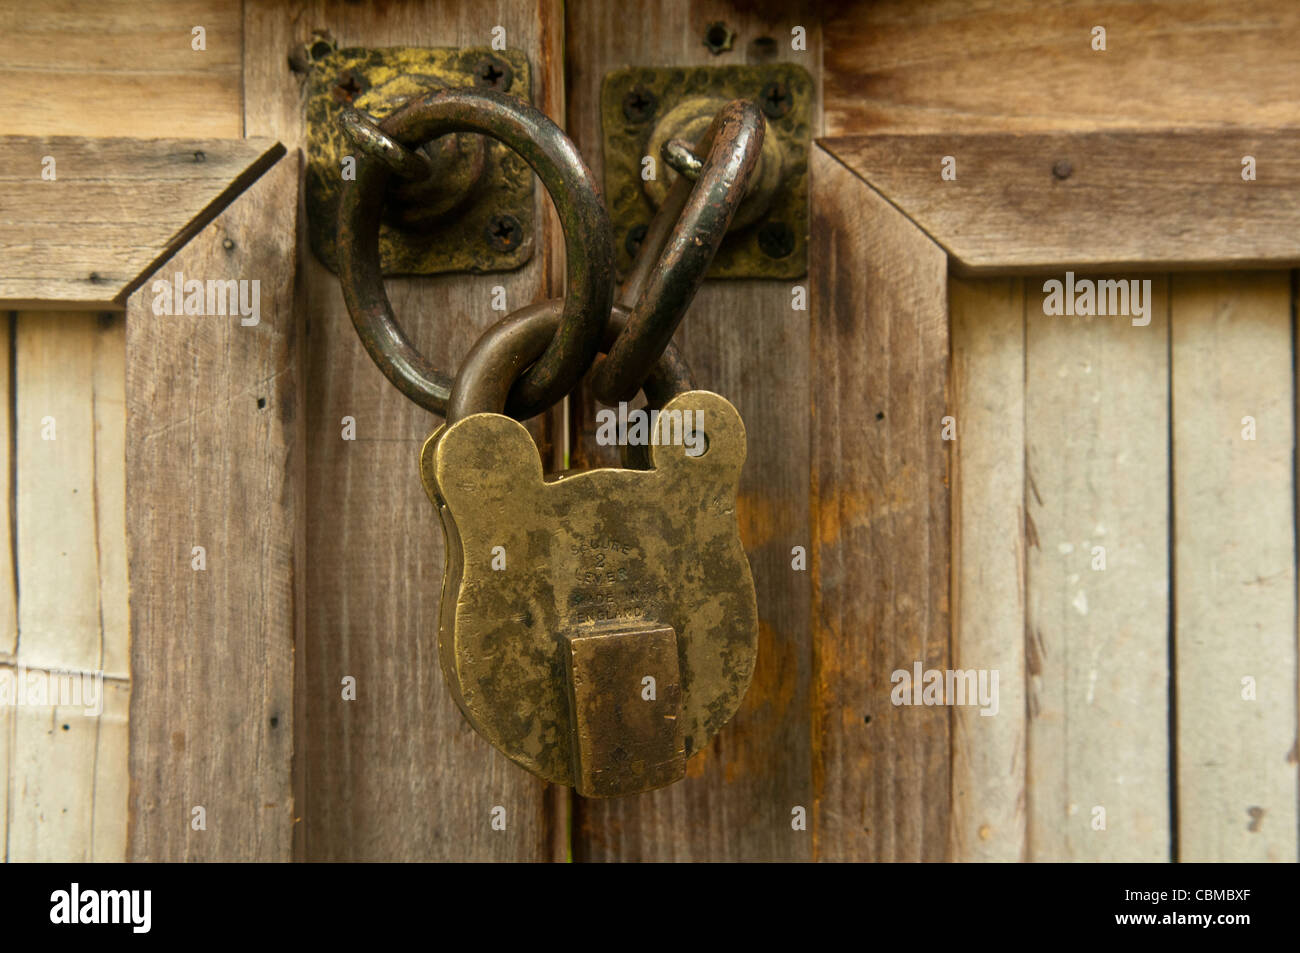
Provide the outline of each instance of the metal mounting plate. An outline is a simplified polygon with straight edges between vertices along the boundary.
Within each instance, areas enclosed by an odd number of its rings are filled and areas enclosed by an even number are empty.
[[[308,149],[305,187],[309,237],[313,252],[332,271],[337,272],[336,234],[338,204],[343,185],[343,158],[361,154],[340,128],[339,119],[343,105],[352,105],[380,121],[408,98],[442,87],[492,86],[531,102],[530,62],[521,51],[481,48],[393,48],[385,49],[340,49],[312,61],[306,108]],[[531,259],[534,248],[534,176],[526,162],[503,144],[484,136],[485,153],[481,174],[457,210],[433,226],[420,230],[381,225],[380,254],[384,274],[419,275],[452,272],[491,272],[513,270]],[[513,218],[523,239],[509,248],[496,247],[489,237],[494,224],[506,216]]]
[[[775,136],[782,160],[782,182],[764,216],[755,222],[727,233],[707,276],[714,278],[796,278],[807,271],[808,196],[807,159],[811,140],[812,80],[808,72],[796,64],[776,63],[763,65],[652,68],[634,67],[607,73],[602,86],[601,107],[606,197],[615,231],[616,265],[621,275],[630,270],[637,245],[637,230],[649,224],[656,210],[641,178],[643,157],[649,154],[650,142],[657,123],[676,106],[690,99],[751,99],[763,106],[763,93],[777,83],[789,98],[778,108],[764,108],[768,137]],[[656,154],[655,163],[659,177],[676,176]]]

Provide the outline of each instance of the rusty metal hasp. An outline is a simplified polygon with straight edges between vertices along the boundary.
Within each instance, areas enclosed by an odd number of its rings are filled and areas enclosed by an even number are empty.
[[[382,143],[369,132],[409,100],[442,89],[491,89],[527,103],[532,93],[528,58],[518,50],[393,48],[331,50],[308,60],[306,119],[308,141],[305,190],[309,240],[314,253],[332,272],[339,273],[336,226],[339,197],[364,156],[383,154]],[[398,187],[385,194],[379,242],[383,274],[404,275],[512,270],[528,262],[534,251],[534,189],[527,163],[507,145],[471,132],[446,136],[413,151]]]

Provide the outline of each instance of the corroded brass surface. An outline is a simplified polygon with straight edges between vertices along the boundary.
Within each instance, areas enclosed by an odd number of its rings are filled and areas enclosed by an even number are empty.
[[[563,652],[575,637],[658,624],[674,630],[680,681],[680,731],[685,757],[700,749],[734,714],[752,677],[757,646],[757,611],[752,576],[737,530],[736,493],[745,454],[745,428],[735,408],[718,394],[689,390],[665,404],[664,414],[689,410],[707,439],[707,450],[692,458],[681,443],[650,446],[650,470],[599,469],[544,478],[538,450],[522,424],[499,414],[477,413],[439,429],[425,444],[421,462],[423,482],[441,515],[448,545],[439,634],[440,658],[454,697],[473,726],[499,749],[528,770],[557,783],[573,784],[570,700]],[[610,787],[638,789],[644,779],[610,775]],[[598,684],[597,690],[622,691],[620,687]]]
[[[459,271],[482,272],[512,270],[527,262],[533,254],[533,173],[524,160],[499,141],[464,133],[442,137],[423,151],[435,171],[428,181],[395,187],[387,200],[380,238],[380,256],[384,274],[429,274]],[[336,229],[345,155],[360,159],[363,151],[345,134],[339,119],[348,105],[379,121],[409,100],[441,88],[483,86],[477,71],[486,60],[507,65],[510,95],[530,101],[531,81],[528,58],[519,50],[394,48],[337,50],[311,63],[306,109],[308,149],[305,183],[309,238],[314,254],[337,274]],[[516,239],[506,243],[492,240],[505,222]]]
[[[671,627],[650,623],[606,626],[566,633],[561,645],[566,667],[571,724],[570,744],[574,786],[582,796],[597,797],[630,795],[665,786],[684,777],[686,760],[680,720],[680,691],[676,636]]]
[[[615,230],[616,263],[621,275],[630,271],[638,239],[678,174],[662,161],[660,147],[668,139],[698,136],[719,103],[740,99],[750,99],[762,106],[768,126],[758,178],[707,273],[711,278],[742,277],[796,278],[806,273],[808,214],[807,158],[810,146],[813,88],[808,72],[794,63],[773,63],[759,66],[631,68],[607,73],[602,86],[601,105],[606,197]],[[648,183],[642,179],[643,156],[655,157],[656,181]]]

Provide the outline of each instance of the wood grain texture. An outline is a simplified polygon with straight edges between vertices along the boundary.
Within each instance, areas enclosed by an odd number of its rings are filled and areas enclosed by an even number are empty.
[[[1300,8],[1288,0],[1261,0],[1246,7],[1222,0],[1112,0],[1105,2],[1006,0],[995,4],[940,0],[919,4],[903,0],[835,3],[826,21],[825,86],[827,129],[830,134],[909,132],[950,133],[994,129],[1170,128],[1185,125],[1282,125],[1295,123],[1294,104],[1300,96]],[[1107,50],[1091,49],[1093,26],[1106,27]]]
[[[950,668],[950,581],[951,543],[948,442],[942,439],[949,365],[947,258],[941,249],[833,156],[815,145],[812,157],[812,351],[818,363],[812,384],[814,716],[815,848],[818,860],[942,860],[950,851],[950,711],[946,708],[891,704],[891,672]]]
[[[1186,130],[861,136],[822,140],[822,145],[861,175],[949,252],[961,272],[998,274],[1041,271],[1068,265],[1075,269],[1169,269],[1253,267],[1290,264],[1300,260],[1300,130]],[[949,155],[955,161],[956,180],[941,180],[941,162]],[[1243,181],[1243,156],[1255,157],[1257,180]],[[1072,170],[1064,180],[1053,174],[1058,162],[1067,162]]]
[[[997,672],[996,705],[955,707],[952,718],[952,859],[962,861],[1016,861],[1024,859],[1026,848],[1026,766],[1025,643],[1019,636],[1025,625],[1024,455],[1025,451],[1025,288],[1022,279],[949,279],[953,371],[953,412],[959,429],[953,457],[953,621],[952,654],[954,669]]]
[[[78,312],[24,312],[17,316],[15,344],[16,504],[19,643],[16,660],[30,667],[102,672],[124,679],[129,673],[125,559],[125,515],[123,495],[124,387],[124,324],[121,314]]]
[[[0,256],[5,263],[0,282],[0,298],[13,306],[118,309],[143,278],[189,240],[285,152],[271,139],[193,140],[90,139],[70,137],[32,138],[0,138]],[[54,180],[43,178],[43,170],[53,168]]]
[[[14,730],[13,715],[14,708],[8,705],[0,706],[0,851],[6,863],[8,859],[8,848],[9,790],[11,783],[12,750]],[[14,667],[9,665],[0,665],[0,678],[11,678],[15,676]]]
[[[1028,815],[1030,860],[1169,860],[1171,856],[1169,749],[1169,652],[1168,313],[1167,278],[1151,278],[1150,325],[1133,327],[1131,317],[1044,315],[1041,283],[1026,281],[1025,387],[1027,586],[1026,664],[1029,676]],[[1105,830],[1096,828],[1098,808],[1104,809]]]
[[[244,144],[208,140],[241,134],[238,4],[109,0],[93,5],[57,0],[39,5],[0,3],[0,85],[22,90],[0,102],[0,244],[5,247],[1,297],[37,308],[122,307],[129,281],[183,242],[230,198],[215,199],[259,157]],[[16,485],[7,489],[0,557],[0,657],[13,657],[18,637],[13,556],[21,542],[16,574],[24,579],[22,663],[106,671],[104,712],[93,718],[63,706],[0,711],[0,808],[12,822],[5,833],[9,860],[124,860],[128,785],[127,595],[124,485],[124,322],[121,314],[18,314],[15,318],[16,340],[3,328],[4,354],[16,347]],[[39,403],[56,416],[56,441],[42,441]],[[205,26],[207,50],[191,50],[191,26]],[[17,502],[18,540],[9,540],[9,500]],[[54,156],[57,180],[42,180],[42,157]],[[63,288],[29,279],[53,273],[68,277]],[[73,137],[164,137],[165,143]],[[9,414],[0,423],[0,445],[10,447]],[[4,393],[9,395],[9,360],[3,361]],[[200,170],[192,158],[197,148],[208,161]]]
[[[24,668],[7,670],[20,683],[33,677],[62,688],[91,679],[100,702],[92,715],[74,704],[34,704],[15,708],[8,785],[10,792],[9,858],[34,861],[123,860],[125,856],[127,781],[128,634],[124,484],[124,322],[121,314],[80,312],[21,312],[15,317],[14,394],[18,607],[18,662]]]
[[[14,500],[12,446],[10,412],[0,413],[0,661],[12,660],[17,650],[17,600],[14,558],[15,552],[12,521]],[[13,357],[13,333],[17,319],[17,315],[0,313],[0,405],[7,409],[13,407],[14,396],[10,370]],[[0,723],[0,734],[4,724]]]
[[[7,847],[7,860],[34,862],[122,862],[126,857],[127,805],[127,719],[130,690],[125,680],[103,679],[93,690],[99,702],[73,705],[23,705],[13,709],[13,731],[9,773],[10,826]],[[68,676],[56,673],[50,680],[54,685],[68,684]],[[45,675],[27,670],[24,680]]]
[[[311,860],[542,860],[565,847],[552,822],[560,814],[541,781],[509,762],[469,727],[444,686],[435,646],[444,552],[441,526],[419,483],[420,445],[439,421],[405,399],[369,360],[352,327],[335,277],[307,252],[302,263],[303,306],[310,322],[307,355],[308,550],[306,623],[299,758],[305,792],[301,857]],[[245,5],[246,132],[279,138],[291,149],[304,149],[303,79],[286,66],[286,52],[317,29],[328,29],[343,47],[488,45],[494,25],[505,26],[508,46],[526,51],[533,69],[535,104],[559,121],[563,107],[562,14],[548,1],[468,4],[388,3],[382,9],[341,2],[250,2]],[[454,367],[482,330],[502,316],[491,310],[492,287],[503,286],[511,311],[559,289],[547,284],[559,235],[547,214],[534,259],[515,273],[394,279],[387,283],[394,308],[415,345],[444,367]],[[343,677],[356,678],[356,701],[342,700]],[[492,830],[491,811],[505,807],[506,830]],[[343,417],[355,419],[356,440],[342,440]]]
[[[283,160],[156,273],[169,282],[176,271],[202,279],[260,281],[260,321],[246,327],[239,316],[156,315],[151,280],[127,304],[127,512],[132,642],[130,859],[138,860],[290,860],[294,809],[290,780],[294,725],[293,654],[296,615],[301,611],[296,582],[304,561],[296,530],[302,517],[301,399],[297,351],[302,345],[293,305],[297,162]],[[192,808],[206,810],[206,830],[191,829]],[[195,546],[205,547],[206,570],[192,569]]]
[[[698,293],[675,339],[701,387],[721,393],[741,411],[748,435],[748,452],[738,503],[741,534],[754,575],[760,619],[759,651],[753,682],[736,717],[688,765],[688,778],[673,787],[634,798],[575,801],[574,858],[587,861],[664,861],[807,860],[812,854],[810,831],[792,829],[792,810],[799,806],[811,815],[809,572],[792,569],[793,547],[810,548],[808,513],[809,377],[808,312],[791,310],[792,285],[808,286],[803,279],[792,282],[756,280],[708,282]],[[601,183],[603,178],[600,90],[606,72],[630,65],[730,65],[751,61],[751,43],[762,36],[776,39],[777,60],[797,62],[817,78],[821,38],[814,16],[794,5],[781,9],[717,0],[701,3],[658,0],[631,4],[571,3],[566,6],[569,132]],[[586,392],[571,400],[575,465],[610,465],[609,449],[595,446],[595,405]],[[736,32],[733,50],[715,57],[703,45],[705,29],[719,20]],[[807,51],[790,50],[790,30],[796,23],[807,26]],[[820,128],[820,103],[813,103],[814,135]]]
[[[22,92],[0,101],[0,135],[138,136],[142,138],[239,137],[242,128],[240,75],[241,5],[227,0],[99,0],[91,5],[77,0],[47,0],[35,6],[16,0],[5,0],[0,6],[0,87]],[[193,26],[205,27],[205,50],[193,50]]]
[[[1291,282],[1287,272],[1177,276],[1172,283],[1173,492],[1176,629],[1178,855],[1186,861],[1295,861],[1297,857],[1296,669],[1297,661],[1293,455],[1295,436]]]

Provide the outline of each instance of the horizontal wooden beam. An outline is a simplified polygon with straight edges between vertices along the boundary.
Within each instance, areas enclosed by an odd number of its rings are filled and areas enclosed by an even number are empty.
[[[999,133],[831,137],[818,142],[912,220],[949,253],[958,273],[1030,273],[1066,269],[1185,270],[1292,266],[1300,261],[1300,129],[1218,129],[1173,132]],[[1247,157],[1253,160],[1254,179],[1244,178]]]
[[[55,137],[15,137],[0,139],[0,304],[7,308],[120,309],[138,285],[226,207],[286,152],[274,139],[205,139],[197,140]]]
[[[5,3],[0,14],[0,88],[15,92],[0,99],[0,136],[60,135],[189,138],[242,136],[242,4],[196,0],[96,0],[92,3],[51,0],[39,4]],[[204,32],[201,44],[193,31],[201,26]]]
[[[1235,124],[1271,127],[1295,123],[1295,81],[1300,74],[1300,5],[1291,0],[1264,0],[1232,5],[1220,0],[1096,0],[1087,3],[1017,0],[977,3],[966,0],[874,0],[823,4],[827,42],[823,62],[826,127],[831,134],[868,132],[952,133],[957,131],[1128,128],[1148,129]],[[1106,28],[1106,50],[1093,48],[1097,26]]]

